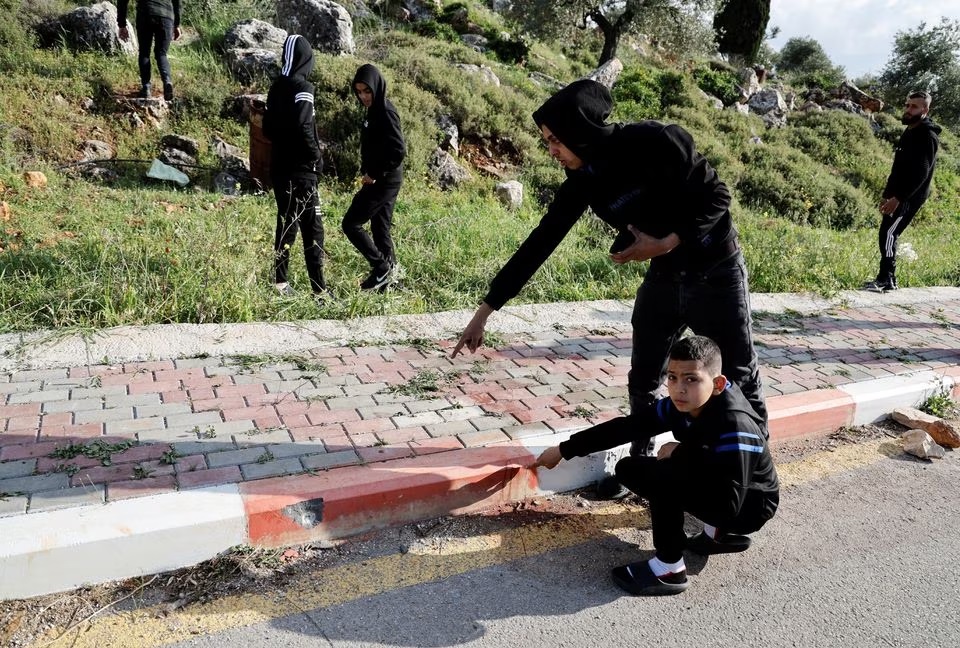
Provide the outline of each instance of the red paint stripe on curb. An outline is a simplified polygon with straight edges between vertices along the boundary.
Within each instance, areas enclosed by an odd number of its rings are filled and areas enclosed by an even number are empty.
[[[260,480],[239,485],[248,520],[249,543],[255,546],[274,547],[350,536],[374,529],[436,516],[476,511],[534,496],[538,493],[536,471],[527,468],[536,457],[519,444],[493,447],[464,449],[368,465],[337,468],[318,475],[302,475]]]
[[[775,442],[798,438],[829,434],[844,426],[850,426],[853,422],[857,404],[851,395],[839,389],[823,389],[767,398],[771,442]]]

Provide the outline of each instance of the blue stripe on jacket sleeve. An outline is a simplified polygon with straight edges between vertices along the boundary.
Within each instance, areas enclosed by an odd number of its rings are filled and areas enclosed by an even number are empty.
[[[714,450],[718,453],[723,452],[741,451],[757,453],[763,453],[763,447],[739,443],[734,444],[730,444],[719,446]]]
[[[667,405],[670,399],[664,398],[657,401],[656,407],[657,415],[661,421],[666,421],[666,413]]]
[[[732,432],[721,435],[719,438],[722,439],[734,437],[742,437],[744,438],[760,440],[759,436],[753,433],[741,432]]]

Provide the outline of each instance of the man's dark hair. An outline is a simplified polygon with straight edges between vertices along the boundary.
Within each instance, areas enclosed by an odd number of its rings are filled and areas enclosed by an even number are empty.
[[[914,91],[908,94],[908,99],[922,99],[925,105],[928,110],[932,102],[932,96],[929,92],[923,91]]]
[[[707,371],[714,375],[718,375],[721,370],[722,362],[720,349],[714,341],[707,337],[697,335],[684,338],[675,343],[671,349],[669,356],[670,360],[693,361],[700,362]]]

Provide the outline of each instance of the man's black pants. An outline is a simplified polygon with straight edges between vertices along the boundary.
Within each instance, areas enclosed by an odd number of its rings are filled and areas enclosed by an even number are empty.
[[[759,365],[752,338],[752,322],[746,269],[742,255],[738,252],[735,257],[706,273],[681,273],[665,275],[652,271],[648,272],[637,292],[632,318],[633,334],[631,368],[627,379],[631,408],[651,402],[663,382],[670,349],[688,327],[696,334],[711,338],[721,350],[723,375],[739,386],[754,409],[766,420],[767,414],[759,370]]]
[[[143,85],[149,84],[151,79],[151,71],[150,54],[151,42],[154,42],[154,51],[161,79],[164,84],[172,83],[171,71],[167,55],[170,44],[173,39],[173,19],[146,15],[142,16],[138,14],[136,20],[136,27],[138,42],[138,62],[140,78]]]
[[[876,284],[896,286],[896,258],[898,238],[911,222],[923,203],[916,204],[909,201],[903,201],[891,215],[883,215],[878,234],[878,240],[881,259],[878,273],[876,279]]]
[[[372,184],[362,186],[353,199],[342,221],[342,229],[347,238],[363,256],[374,270],[385,270],[387,266],[395,263],[395,252],[391,232],[394,206],[402,183],[402,170],[398,169]],[[363,228],[370,221],[370,234]]]
[[[317,208],[319,204],[316,178],[301,178],[273,177],[275,198],[277,205],[277,222],[274,247],[275,253],[274,266],[276,283],[283,283],[287,281],[290,248],[295,241],[298,227],[302,233],[305,261],[313,292],[318,293],[326,289],[323,273],[323,254],[324,234],[322,221]]]
[[[730,514],[731,505],[728,492],[705,488],[694,475],[669,458],[661,460],[643,456],[628,456],[618,462],[615,469],[616,479],[631,491],[648,500],[650,507],[653,541],[657,557],[664,562],[673,563],[681,559],[686,540],[684,529],[684,511],[726,533],[748,534],[759,530],[775,513],[779,500],[779,494],[765,495],[750,491],[736,516]]]

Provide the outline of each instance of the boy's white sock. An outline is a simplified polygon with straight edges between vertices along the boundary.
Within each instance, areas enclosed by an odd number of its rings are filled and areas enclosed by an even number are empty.
[[[677,573],[685,571],[685,564],[682,558],[678,561],[674,563],[665,563],[655,556],[648,561],[649,567],[656,577],[660,577],[672,573]]]
[[[706,535],[712,539],[716,539],[718,532],[717,528],[708,524],[704,524],[704,528],[703,530]]]

